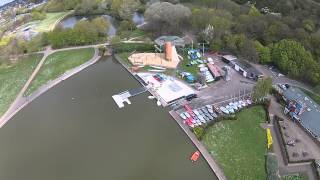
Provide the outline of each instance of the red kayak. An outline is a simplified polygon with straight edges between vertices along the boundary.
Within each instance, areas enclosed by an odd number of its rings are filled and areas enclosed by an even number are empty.
[[[198,160],[200,156],[200,152],[199,151],[195,151],[197,152],[194,152],[190,159],[191,159],[192,162],[196,162]]]

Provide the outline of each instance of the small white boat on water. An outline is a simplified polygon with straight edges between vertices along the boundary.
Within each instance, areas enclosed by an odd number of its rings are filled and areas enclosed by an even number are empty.
[[[148,99],[155,99],[155,97],[153,96],[148,96]]]
[[[223,113],[228,114],[230,114],[229,110],[224,107],[220,107],[220,109]]]
[[[155,68],[153,69],[165,70],[167,69],[163,67],[150,65],[150,67]]]

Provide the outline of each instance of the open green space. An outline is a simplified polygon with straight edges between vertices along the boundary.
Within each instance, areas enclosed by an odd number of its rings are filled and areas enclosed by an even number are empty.
[[[233,180],[265,180],[266,178],[265,160],[266,148],[266,131],[260,127],[260,123],[266,122],[266,112],[262,106],[254,106],[256,107],[249,108],[242,111],[237,115],[237,120],[227,120],[219,122],[208,128],[203,138],[203,142],[211,154],[222,168],[228,179]]]
[[[308,179],[307,175],[303,174],[299,174],[295,175],[288,175],[281,178],[281,180],[308,180]]]
[[[67,71],[80,65],[84,63],[92,58],[94,54],[94,49],[92,48],[88,48],[84,49],[68,50],[65,51],[57,52],[48,56],[45,62],[33,81],[27,90],[25,95],[28,96],[33,92],[43,85],[47,83],[48,81],[56,79]]]
[[[179,65],[179,69],[183,71],[188,72],[194,75],[195,76],[197,76],[199,72],[199,67],[198,69],[197,65],[187,66],[187,64],[190,64],[190,60],[188,59],[186,55],[185,56],[184,54],[183,59],[180,63]]]
[[[70,12],[57,12],[55,13],[47,13],[45,19],[38,22],[36,26],[35,30],[41,32],[45,32],[53,30],[55,26],[59,21],[60,20]]]
[[[121,52],[123,53],[119,53],[116,55],[120,57],[120,59],[119,60],[125,65],[128,67],[132,67],[132,65],[128,58],[129,57],[131,53],[127,52]]]
[[[24,85],[42,57],[43,56],[39,54],[37,55],[32,55],[23,57],[18,60],[17,63],[12,64],[8,65],[0,65],[0,116],[4,114],[16,97],[21,89]]]

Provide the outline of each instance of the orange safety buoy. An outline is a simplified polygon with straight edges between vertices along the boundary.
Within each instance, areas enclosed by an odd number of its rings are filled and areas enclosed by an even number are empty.
[[[199,158],[200,157],[200,153],[201,152],[197,151],[193,153],[190,159],[191,159],[192,162],[196,162]]]

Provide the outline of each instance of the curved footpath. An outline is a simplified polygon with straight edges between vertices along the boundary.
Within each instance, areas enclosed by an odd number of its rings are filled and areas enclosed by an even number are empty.
[[[19,93],[16,98],[7,111],[3,115],[0,119],[0,128],[1,128],[16,114],[23,108],[30,103],[35,99],[62,81],[72,76],[86,68],[94,64],[100,59],[99,52],[97,45],[93,45],[91,46],[85,46],[55,50],[50,50],[52,49],[48,48],[44,51],[44,55],[43,57],[30,77],[24,86]],[[23,96],[24,94],[39,71],[44,63],[44,62],[49,55],[54,53],[57,52],[66,50],[77,49],[87,48],[89,47],[93,47],[95,51],[94,56],[88,61],[81,65],[70,70],[69,70],[59,77],[54,80],[48,82],[32,94],[30,96],[26,97]]]
[[[215,174],[219,180],[227,180],[226,176],[225,176],[223,171],[215,161],[211,155],[209,153],[205,147],[196,137],[184,123],[182,123],[182,120],[176,112],[172,110],[172,111],[169,112],[170,114],[176,121],[179,125],[184,131],[189,138],[190,138],[193,143],[201,153],[201,154],[205,159],[209,165],[212,170]]]

